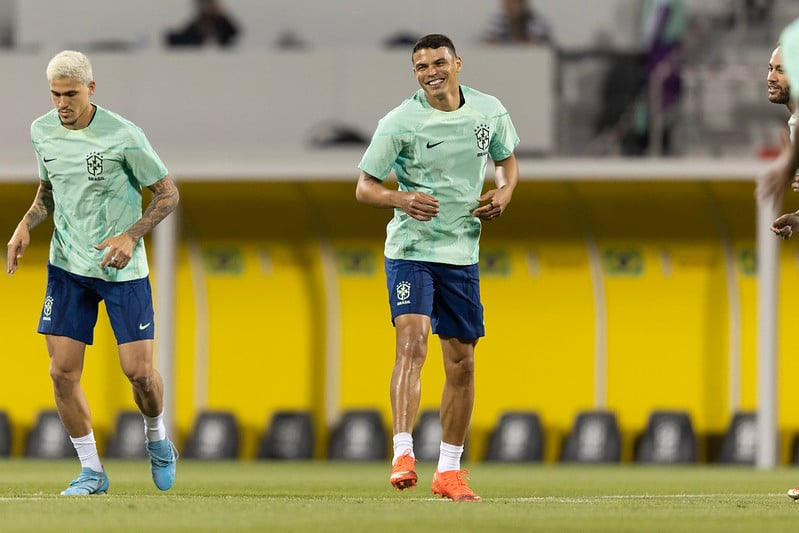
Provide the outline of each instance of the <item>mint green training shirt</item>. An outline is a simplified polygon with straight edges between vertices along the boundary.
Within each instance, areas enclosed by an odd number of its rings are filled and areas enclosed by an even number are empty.
[[[388,225],[384,252],[387,258],[416,260],[457,265],[469,265],[478,263],[481,221],[471,214],[478,205],[477,199],[482,193],[488,158],[498,162],[511,156],[519,140],[508,113],[498,99],[465,86],[460,86],[465,103],[458,109],[448,112],[438,110],[429,105],[422,88],[381,119],[358,168],[381,181],[385,180],[393,168],[401,191],[423,191],[439,199],[439,215],[427,222],[415,220],[401,209],[396,209]]]
[[[780,37],[780,43],[783,66],[787,75],[790,88],[790,96],[791,100],[795,105],[799,99],[799,18],[797,18],[784,29]]]
[[[78,130],[71,130],[62,126],[55,109],[35,120],[31,126],[31,137],[38,162],[40,179],[51,183],[54,202],[54,228],[50,248],[50,263],[74,274],[116,282],[143,278],[148,275],[148,264],[143,239],[136,244],[129,264],[123,269],[103,268],[99,266],[107,250],[95,250],[92,245],[101,244],[106,238],[123,233],[142,216],[142,188],[153,184],[167,175],[168,171],[139,127],[117,114],[96,105],[96,112],[88,127]]]

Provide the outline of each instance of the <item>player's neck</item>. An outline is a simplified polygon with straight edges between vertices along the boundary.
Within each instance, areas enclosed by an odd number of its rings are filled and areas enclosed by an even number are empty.
[[[78,130],[86,128],[92,121],[95,115],[96,111],[96,106],[92,103],[90,103],[85,113],[77,120],[73,123],[68,125],[66,124],[62,124],[65,128],[73,130]]]
[[[432,97],[426,95],[429,104],[435,109],[446,112],[454,111],[460,108],[464,103],[464,98],[459,85],[456,91],[450,91],[441,95],[441,97]]]

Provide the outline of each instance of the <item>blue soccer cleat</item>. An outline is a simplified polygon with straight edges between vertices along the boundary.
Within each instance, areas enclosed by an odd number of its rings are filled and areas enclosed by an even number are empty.
[[[76,496],[98,494],[106,493],[109,487],[109,480],[105,472],[98,472],[84,466],[81,470],[79,477],[71,481],[68,488],[61,492],[61,495]]]
[[[173,443],[167,438],[147,443],[147,448],[151,461],[151,467],[152,477],[156,487],[163,491],[169,490],[173,485],[176,475],[176,462],[179,456],[178,452]]]

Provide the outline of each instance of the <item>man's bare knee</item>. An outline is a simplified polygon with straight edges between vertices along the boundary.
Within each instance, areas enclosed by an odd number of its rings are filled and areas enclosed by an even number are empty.
[[[154,382],[152,371],[147,373],[136,373],[127,375],[127,376],[133,387],[146,393],[151,391]]]
[[[73,372],[64,371],[51,365],[50,370],[50,376],[53,384],[54,390],[58,393],[72,389],[80,382],[80,374]]]
[[[466,356],[459,359],[446,361],[445,366],[445,370],[448,382],[452,385],[459,386],[468,386],[473,382],[474,376],[474,360],[473,356]]]
[[[426,356],[427,346],[427,340],[426,336],[420,333],[420,334],[403,335],[397,339],[397,356],[414,359],[417,358],[423,358]]]

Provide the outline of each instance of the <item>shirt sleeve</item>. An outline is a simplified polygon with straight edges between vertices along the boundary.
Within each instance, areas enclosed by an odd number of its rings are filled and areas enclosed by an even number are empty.
[[[799,98],[799,18],[797,18],[783,30],[780,40],[782,55],[782,59],[791,89],[790,92],[791,100],[796,103]]]
[[[35,155],[37,161],[38,173],[40,180],[49,181],[49,175],[45,166],[42,155],[39,149],[39,143],[37,142],[36,127],[36,122],[31,124],[30,133],[31,143],[32,143]]]
[[[501,113],[497,118],[495,131],[491,138],[489,149],[489,154],[493,161],[501,161],[511,156],[515,148],[520,141],[509,114],[502,106]]]
[[[49,175],[46,167],[43,162],[42,155],[39,151],[38,147],[35,141],[33,141],[33,146],[38,168],[38,173],[40,180],[49,181]]]
[[[138,128],[132,131],[131,139],[124,150],[125,159],[125,163],[133,176],[139,184],[145,187],[153,184],[165,177],[169,172],[155,151],[142,131]]]
[[[401,136],[389,131],[385,124],[385,120],[380,120],[370,143],[359,165],[359,169],[376,178],[382,181],[386,179],[391,171],[400,153],[402,146],[402,141]]]

